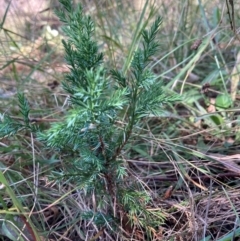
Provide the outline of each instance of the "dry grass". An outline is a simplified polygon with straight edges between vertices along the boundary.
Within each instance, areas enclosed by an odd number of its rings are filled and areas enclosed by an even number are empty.
[[[157,216],[160,212],[165,223],[151,227],[152,240],[219,240],[226,241],[231,239],[228,233],[239,236],[240,189],[239,180],[240,173],[239,162],[239,126],[238,122],[239,104],[238,82],[230,92],[231,80],[239,77],[237,57],[239,41],[231,29],[226,9],[225,1],[202,1],[203,17],[198,1],[159,1],[149,3],[143,23],[151,22],[156,13],[163,16],[162,36],[161,37],[162,51],[153,61],[153,68],[157,76],[173,91],[180,92],[186,97],[182,103],[168,108],[161,119],[157,118],[146,121],[136,130],[136,134],[132,139],[134,145],[127,147],[124,154],[129,174],[129,182],[135,182],[145,187],[151,198],[146,208]],[[117,227],[98,228],[92,221],[83,222],[81,218],[82,211],[92,211],[95,207],[94,195],[87,200],[84,192],[72,184],[61,181],[51,180],[51,172],[64,169],[64,156],[57,156],[53,153],[44,150],[41,144],[35,139],[21,133],[15,137],[1,140],[0,145],[2,152],[0,156],[3,170],[8,176],[18,198],[27,197],[22,199],[23,207],[34,207],[31,217],[39,232],[39,236],[44,240],[145,240],[144,231],[137,224],[142,220],[135,220],[135,226],[129,228],[122,219],[122,232],[115,234]],[[30,0],[19,7],[13,2],[6,19],[5,30],[1,30],[1,42],[0,103],[1,114],[7,112],[18,119],[18,110],[15,96],[18,90],[25,91],[32,108],[31,118],[38,121],[44,129],[64,115],[67,108],[65,95],[59,86],[64,72],[68,71],[64,63],[62,49],[60,45],[61,31],[57,37],[44,27],[48,25],[59,30],[60,23],[53,15],[51,9],[43,12],[48,6],[44,5],[32,7]],[[138,1],[131,3],[110,0],[89,3],[85,0],[84,8],[96,20],[99,43],[105,54],[110,66],[122,66],[129,52],[136,48],[131,46],[133,33],[136,27],[136,22],[143,10]],[[236,93],[233,105],[227,110],[217,110],[215,105],[217,95]],[[191,46],[195,40],[208,38],[208,42],[198,57],[192,53]],[[209,91],[201,94],[201,90],[205,83],[209,83]],[[213,109],[209,108],[207,98],[211,98]],[[235,21],[236,33],[239,33],[239,22]],[[107,208],[103,199],[101,208],[107,212]],[[235,19],[237,19],[237,7],[235,3]],[[152,3],[156,5],[155,9],[150,7]],[[5,195],[3,199],[7,201],[9,197]],[[184,67],[193,60],[187,69]]]

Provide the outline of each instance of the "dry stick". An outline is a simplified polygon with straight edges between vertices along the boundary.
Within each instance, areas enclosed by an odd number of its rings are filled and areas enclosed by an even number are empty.
[[[235,34],[236,32],[235,24],[234,15],[234,5],[233,0],[229,0],[229,4],[231,5],[232,11],[232,29]]]
[[[58,122],[61,120],[57,119],[52,119],[38,118],[29,118],[29,122],[33,123],[37,123],[50,122]],[[19,117],[11,116],[12,119],[16,120],[23,121],[23,118]]]
[[[229,4],[227,0],[226,0],[227,9],[227,13],[229,17],[230,25],[233,32],[235,33],[235,29],[234,16],[234,7],[233,0],[229,0]],[[232,11],[232,16],[231,18],[230,9],[229,5],[231,5]]]
[[[150,180],[152,179],[162,181],[178,181],[178,177],[172,177],[168,176],[164,177],[156,176],[148,176],[146,177],[139,177],[142,179],[146,179]],[[240,175],[233,172],[228,172],[226,173],[220,173],[215,176],[215,180],[217,178],[236,177],[240,177]],[[209,179],[213,178],[209,175],[200,175],[198,176],[194,176],[190,178],[193,180],[197,180],[201,179],[202,180]]]
[[[204,230],[204,237],[205,237],[206,237],[207,227],[207,223],[209,208],[211,200],[212,194],[212,188],[213,182],[212,184],[212,179],[210,179],[210,188],[209,193],[210,191],[208,199],[207,204],[205,215],[205,219]],[[204,241],[205,241],[205,238],[204,238]]]
[[[234,4],[233,0],[229,0],[229,4],[227,0],[226,0],[227,9],[227,13],[229,17],[230,25],[233,32],[237,39],[240,41],[240,39],[236,32],[235,20],[234,11]],[[230,14],[230,5],[231,7],[231,13],[233,14]]]

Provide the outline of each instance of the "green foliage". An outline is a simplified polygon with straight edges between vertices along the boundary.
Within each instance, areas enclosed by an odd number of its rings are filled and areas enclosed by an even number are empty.
[[[19,93],[18,96],[19,107],[19,111],[23,119],[22,121],[16,120],[8,115],[1,115],[0,130],[0,138],[3,137],[11,136],[16,134],[20,131],[25,129],[30,131],[35,132],[39,129],[38,128],[36,125],[30,123],[29,116],[30,109],[29,106],[28,102],[24,95],[24,94]]]
[[[23,125],[17,121],[13,120],[10,116],[6,115],[1,115],[0,132],[0,137],[4,137],[14,135],[19,131],[22,129],[23,129]]]
[[[63,7],[57,11],[57,15],[64,24],[63,31],[68,39],[62,41],[65,51],[65,59],[70,69],[70,73],[66,74],[63,83],[64,90],[68,93],[70,106],[64,120],[54,124],[45,132],[38,132],[38,138],[48,147],[56,150],[64,156],[65,168],[60,172],[52,172],[52,176],[74,182],[81,187],[88,193],[94,193],[100,201],[104,196],[107,208],[104,212],[98,202],[98,210],[91,212],[90,218],[103,225],[104,220],[116,220],[108,217],[112,216],[118,217],[120,211],[127,211],[130,216],[136,216],[141,214],[146,217],[150,214],[145,208],[150,199],[146,191],[141,187],[136,185],[133,176],[131,184],[124,182],[127,175],[127,167],[124,162],[123,153],[125,145],[131,141],[130,137],[136,126],[145,118],[152,116],[159,116],[163,109],[163,104],[169,104],[179,100],[178,96],[168,94],[161,82],[157,80],[149,68],[150,59],[160,46],[156,38],[162,21],[160,17],[155,20],[150,29],[142,32],[143,41],[141,47],[135,53],[127,75],[122,74],[118,69],[108,70],[103,62],[103,54],[99,52],[97,43],[94,39],[94,24],[90,17],[83,15],[81,5],[75,9],[70,0],[59,0]],[[25,123],[19,126],[9,117],[5,118],[0,133],[9,134],[15,134],[21,127],[33,130],[29,120],[29,106],[23,95],[19,95],[20,111]],[[89,218],[89,211],[85,216]],[[150,226],[150,218],[147,222]],[[158,220],[162,221],[162,217]]]
[[[45,16],[47,10],[58,9],[59,16],[64,25],[56,41],[49,40],[49,33],[17,13],[9,15],[10,3],[5,4],[2,19],[0,24],[2,63],[1,71],[0,102],[2,108],[0,120],[1,164],[2,172],[13,192],[8,194],[6,187],[1,189],[2,222],[0,226],[8,232],[7,225],[13,222],[17,226],[15,215],[30,217],[43,239],[57,240],[64,231],[65,238],[83,240],[96,240],[100,238],[108,240],[174,240],[174,234],[179,232],[186,212],[201,213],[209,196],[201,187],[209,187],[209,178],[214,177],[212,183],[218,192],[211,193],[211,203],[217,204],[220,195],[224,201],[224,195],[219,186],[226,185],[231,199],[240,188],[234,173],[216,160],[209,160],[209,155],[220,154],[231,159],[237,154],[240,137],[238,115],[239,98],[235,98],[236,86],[227,87],[234,79],[238,61],[238,41],[234,41],[235,33],[231,27],[238,26],[239,15],[233,5],[227,4],[229,15],[222,14],[225,1],[214,1],[207,4],[194,1],[161,1],[160,5],[155,1],[148,1],[142,6],[137,6],[130,1],[104,1],[104,5],[96,1],[83,1],[83,8],[75,5],[76,1],[62,1],[62,6],[55,5],[40,12]],[[228,221],[219,222],[224,215],[224,210],[219,211],[213,223],[210,211],[205,218],[204,233],[196,233],[191,221],[180,236],[182,240],[191,239],[231,239],[239,234],[234,217],[238,213],[233,204],[229,209]],[[45,209],[59,205],[64,218],[51,225],[51,221],[45,226]],[[62,72],[61,64],[63,47],[70,72],[63,77],[62,85],[70,104],[66,105],[65,95],[56,87]],[[177,194],[182,201],[179,208],[172,208],[160,199],[169,195],[169,185],[174,187],[172,199]],[[180,105],[172,104],[177,97],[167,92],[171,89],[186,97]],[[17,104],[12,92],[19,88],[28,94],[28,100],[21,94]],[[124,238],[121,232],[116,235],[119,226],[133,236]],[[97,25],[84,15],[85,10],[92,14]],[[162,15],[165,22],[153,21],[157,13]],[[45,76],[49,82],[54,80],[53,84],[48,82],[51,92],[45,88]],[[201,223],[202,217],[195,214],[195,223]],[[189,204],[185,184],[190,195],[194,194]],[[14,207],[8,204],[15,198],[19,201],[19,206],[14,200]],[[60,47],[58,40],[62,39],[64,31],[65,40]],[[198,176],[202,180],[200,186],[194,181]],[[42,134],[34,122],[39,124],[41,131],[50,129]],[[170,14],[173,8],[180,14]],[[46,144],[45,148],[36,136]],[[164,79],[164,87],[159,80]],[[162,230],[162,222],[167,229]],[[159,34],[160,25],[163,34]],[[104,51],[104,57],[98,50]],[[152,23],[149,30],[144,30]]]
[[[230,107],[232,107],[230,106],[234,103],[233,102],[230,95],[226,94],[221,94],[223,95],[218,95],[216,99],[216,105],[217,109],[226,109]]]

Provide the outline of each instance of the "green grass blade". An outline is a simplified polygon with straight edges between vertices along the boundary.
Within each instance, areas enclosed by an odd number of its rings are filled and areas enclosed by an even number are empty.
[[[0,25],[0,31],[2,29],[6,19],[9,8],[11,4],[11,1],[9,1],[9,3],[3,17],[2,21]]]

